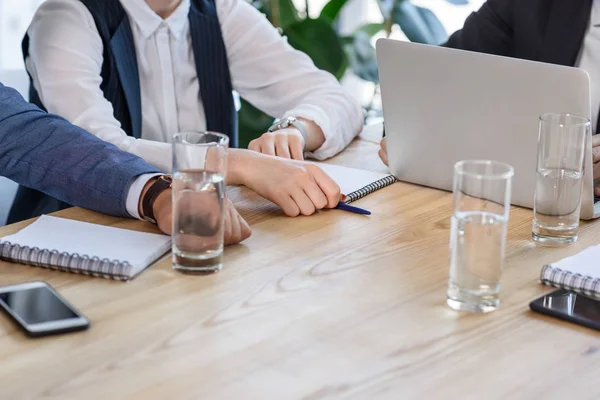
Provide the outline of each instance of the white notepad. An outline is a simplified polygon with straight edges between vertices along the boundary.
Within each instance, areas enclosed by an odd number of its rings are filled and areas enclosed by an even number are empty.
[[[357,200],[373,192],[396,182],[396,178],[392,175],[384,173],[380,173],[364,170],[322,163],[315,163],[326,173],[340,186],[341,192],[347,196],[347,203]]]
[[[0,258],[14,262],[120,280],[129,280],[137,275],[169,250],[171,241],[169,236],[139,232],[43,215],[32,224],[15,234],[0,239]]]
[[[577,292],[590,296],[600,298],[600,246],[592,246],[573,256],[561,260],[543,267],[540,278],[542,283],[553,286]]]

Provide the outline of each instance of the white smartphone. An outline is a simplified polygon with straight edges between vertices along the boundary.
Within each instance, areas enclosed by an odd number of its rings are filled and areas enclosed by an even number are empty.
[[[81,313],[72,306],[49,285],[43,281],[18,284],[4,287],[0,287],[0,306],[24,331],[29,336],[36,337],[88,329],[90,321]]]

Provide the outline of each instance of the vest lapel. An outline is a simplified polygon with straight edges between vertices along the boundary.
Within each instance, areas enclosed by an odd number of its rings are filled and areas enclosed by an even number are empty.
[[[237,147],[238,143],[236,124],[237,119],[232,94],[232,86],[226,51],[214,4],[209,0],[192,0],[189,17],[191,37],[200,89],[200,93],[207,122],[207,129],[228,135],[230,139],[230,147]]]
[[[542,46],[539,55],[539,61],[569,66],[574,66],[581,47],[588,24],[591,12],[592,0],[554,0]]]
[[[141,91],[137,60],[135,52],[135,45],[131,28],[128,18],[125,17],[115,32],[110,41],[110,45],[115,61],[120,80],[122,86],[131,120],[132,132],[133,137],[137,138],[141,138],[141,125],[142,121],[141,110]]]

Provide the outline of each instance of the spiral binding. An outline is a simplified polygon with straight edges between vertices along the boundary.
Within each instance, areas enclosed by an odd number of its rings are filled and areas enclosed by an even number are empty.
[[[544,265],[540,274],[540,279],[542,283],[551,286],[565,289],[591,297],[600,298],[600,278],[594,278],[590,276],[585,276],[577,273],[577,274],[557,268],[555,268],[550,265]]]
[[[27,246],[22,246],[5,241],[0,241],[0,259],[13,262],[39,267],[52,269],[64,272],[78,273],[90,276],[99,277],[117,280],[127,280],[131,279],[130,273],[133,266],[128,262],[121,262],[117,260],[101,259],[97,257],[82,256],[76,253],[70,254],[65,252],[61,253],[55,250],[40,249],[36,247],[31,248]]]
[[[390,175],[374,182],[362,188],[347,195],[346,203],[350,203],[368,195],[373,192],[383,188],[396,182],[398,180],[394,176]]]

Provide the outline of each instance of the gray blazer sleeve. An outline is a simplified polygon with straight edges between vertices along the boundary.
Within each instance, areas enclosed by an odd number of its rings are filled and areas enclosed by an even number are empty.
[[[43,192],[68,203],[115,216],[130,217],[126,210],[126,197],[132,181],[141,174],[160,172],[139,158],[97,138],[91,134],[73,125],[61,118],[47,113],[28,103],[14,90],[5,86],[0,83],[0,174],[20,184]]]

